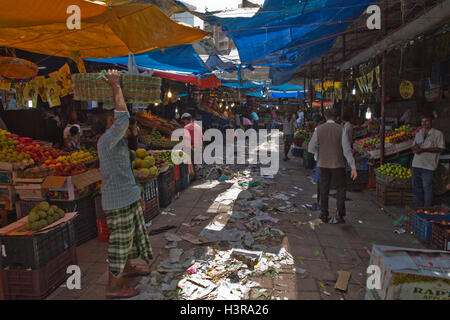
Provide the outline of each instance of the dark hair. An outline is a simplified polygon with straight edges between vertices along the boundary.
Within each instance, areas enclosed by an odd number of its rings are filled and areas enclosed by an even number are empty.
[[[325,114],[326,114],[326,117],[331,118],[336,118],[338,115],[337,110],[335,108],[331,108],[327,110]]]
[[[72,126],[70,129],[70,132],[71,136],[74,136],[78,134],[79,130],[80,129],[76,126]]]
[[[136,122],[136,118],[133,116],[132,115],[129,119],[129,125],[134,125]]]
[[[107,121],[108,117],[114,117],[114,111],[112,110],[106,110],[99,114],[97,120],[93,126],[93,131],[97,134],[103,134],[106,130]],[[95,126],[95,130],[94,128]]]

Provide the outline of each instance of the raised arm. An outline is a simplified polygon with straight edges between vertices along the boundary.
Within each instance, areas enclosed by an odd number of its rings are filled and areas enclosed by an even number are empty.
[[[115,108],[114,117],[114,121],[113,125],[109,128],[105,134],[110,146],[111,147],[117,144],[120,140],[124,138],[129,125],[129,115],[128,111],[123,95],[122,90],[120,86],[120,81],[121,73],[116,70],[108,70],[106,74],[103,78],[111,87],[113,92],[113,97]]]

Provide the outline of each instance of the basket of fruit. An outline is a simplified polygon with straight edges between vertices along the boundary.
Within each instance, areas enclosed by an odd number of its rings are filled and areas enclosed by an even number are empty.
[[[411,182],[412,184],[411,175],[411,169],[398,165],[388,163],[379,167],[376,171],[376,182],[381,185],[388,186],[392,188],[401,189],[411,189],[412,187]]]
[[[126,103],[144,103],[146,104],[160,102],[161,86],[161,78],[141,75],[133,75],[123,73],[121,77],[121,86]],[[72,75],[72,81],[74,88],[74,100],[87,101],[113,102],[113,96],[111,87],[102,79],[104,72],[100,73],[81,73]]]
[[[310,137],[309,133],[307,131],[303,130],[297,130],[294,135],[294,137],[293,144],[296,146],[302,146],[302,145],[305,140],[306,139]]]
[[[148,154],[145,149],[137,149],[135,153],[136,159],[132,161],[133,172],[137,182],[140,183],[144,183],[152,180],[158,176],[159,172],[158,167],[154,164],[156,164],[156,160],[152,155]]]

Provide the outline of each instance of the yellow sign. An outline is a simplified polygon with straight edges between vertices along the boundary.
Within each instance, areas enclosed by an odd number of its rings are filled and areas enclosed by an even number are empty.
[[[405,80],[401,82],[400,87],[400,94],[403,99],[411,99],[414,93],[414,86],[412,82],[407,80]]]

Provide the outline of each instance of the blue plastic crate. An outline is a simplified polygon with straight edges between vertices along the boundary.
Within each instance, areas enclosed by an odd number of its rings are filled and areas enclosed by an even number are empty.
[[[414,221],[414,233],[417,237],[426,242],[431,242],[432,226],[433,224],[431,220],[437,221],[441,221],[445,220],[450,222],[450,215],[426,215],[422,213],[416,213]]]

